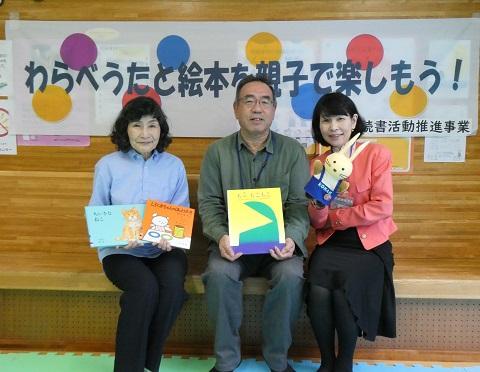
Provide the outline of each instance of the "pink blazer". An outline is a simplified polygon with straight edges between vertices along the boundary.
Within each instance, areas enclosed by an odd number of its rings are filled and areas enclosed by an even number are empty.
[[[318,210],[310,202],[308,208],[311,225],[315,229],[317,243],[322,244],[337,230],[344,230],[351,227],[356,227],[364,249],[369,250],[388,240],[391,234],[398,230],[392,218],[393,208],[393,189],[391,171],[391,155],[388,149],[378,144],[370,143],[355,159],[353,163],[353,172],[347,180],[350,184],[347,192],[350,198],[354,198],[352,207],[333,209],[326,207]],[[320,159],[323,163],[325,158],[330,152],[312,158],[312,169],[314,159]]]

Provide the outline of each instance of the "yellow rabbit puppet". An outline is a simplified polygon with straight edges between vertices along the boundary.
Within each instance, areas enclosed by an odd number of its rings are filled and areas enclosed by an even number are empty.
[[[354,145],[360,134],[360,132],[347,142],[338,152],[334,152],[327,156],[323,165],[320,160],[315,160],[314,165],[313,176],[305,187],[305,192],[311,197],[325,205],[329,205],[335,198],[337,194],[346,191],[350,185],[344,180],[349,177],[353,169],[353,161],[368,144],[368,141],[363,143],[352,152]]]

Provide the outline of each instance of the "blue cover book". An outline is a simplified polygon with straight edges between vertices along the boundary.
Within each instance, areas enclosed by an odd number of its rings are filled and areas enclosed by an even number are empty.
[[[338,190],[342,180],[334,177],[329,173],[325,171],[325,167],[323,167],[320,175],[313,175],[309,181],[304,188],[305,192],[310,196],[316,200],[327,206],[336,198]]]
[[[140,240],[140,235],[144,213],[145,204],[131,204],[127,205],[85,206],[85,213],[90,241],[90,246],[96,248],[115,246],[120,246],[128,244],[129,240]]]

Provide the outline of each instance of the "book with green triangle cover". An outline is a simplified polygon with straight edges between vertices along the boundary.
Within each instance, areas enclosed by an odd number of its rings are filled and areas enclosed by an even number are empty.
[[[227,190],[227,197],[229,230],[230,244],[235,253],[240,252],[244,254],[268,254],[270,249],[277,247],[281,249],[285,246],[285,234],[281,193],[280,188],[260,188],[252,189]]]

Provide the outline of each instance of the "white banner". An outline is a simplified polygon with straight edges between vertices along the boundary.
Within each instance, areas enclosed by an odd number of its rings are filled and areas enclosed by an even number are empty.
[[[265,73],[274,81],[279,103],[272,129],[303,141],[309,141],[313,107],[320,96],[331,91],[341,91],[352,98],[367,121],[369,135],[375,136],[438,136],[475,134],[478,126],[478,88],[480,19],[402,20],[251,22],[72,22],[6,21],[6,36],[13,41],[15,122],[12,128],[17,134],[72,135],[107,135],[124,101],[133,95],[146,94],[160,100],[167,115],[174,136],[197,137],[221,137],[238,129],[232,110],[236,83],[248,73]]]

